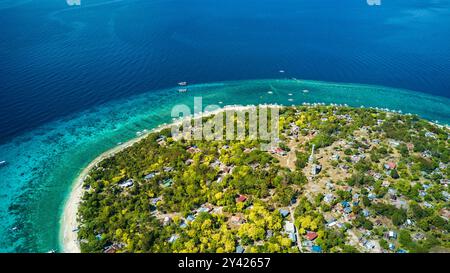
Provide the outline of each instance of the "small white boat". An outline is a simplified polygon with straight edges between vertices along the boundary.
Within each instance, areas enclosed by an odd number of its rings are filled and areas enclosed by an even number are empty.
[[[273,94],[273,92],[271,91],[266,92],[269,94]]]
[[[279,73],[285,73],[285,71],[283,70],[279,70]]]
[[[290,98],[290,99],[287,100],[291,102],[294,100]]]
[[[310,92],[308,91],[310,90],[305,89],[301,92],[306,93]]]
[[[177,92],[184,93],[188,91],[188,89],[186,88],[181,88],[177,90],[179,91]]]
[[[290,93],[289,92],[288,96],[292,96],[294,94]]]
[[[0,161],[0,166],[2,166],[7,165],[7,161]]]
[[[223,102],[221,101],[217,102],[220,104],[223,104]]]
[[[178,85],[181,86],[187,86],[188,83],[185,81],[181,81],[183,82],[179,82]]]

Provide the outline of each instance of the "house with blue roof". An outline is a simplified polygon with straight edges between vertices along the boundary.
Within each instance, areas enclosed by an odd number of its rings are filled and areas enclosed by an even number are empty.
[[[239,244],[236,248],[236,253],[244,253],[245,251],[245,249],[240,245]]]
[[[312,252],[316,253],[320,253],[322,252],[322,248],[321,247],[317,245],[313,245],[312,248]]]
[[[191,215],[189,215],[186,217],[186,221],[190,222],[195,220],[195,216]]]
[[[280,209],[279,211],[282,216],[282,217],[286,217],[290,214],[289,210],[285,209]]]

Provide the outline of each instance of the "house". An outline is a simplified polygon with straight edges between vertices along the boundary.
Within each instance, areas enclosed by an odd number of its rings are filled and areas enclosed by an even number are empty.
[[[272,237],[273,237],[273,231],[271,230],[267,230],[266,233],[266,239],[268,239]]]
[[[330,190],[334,189],[334,185],[333,185],[331,180],[326,183],[326,188]]]
[[[125,181],[118,184],[119,186],[119,187],[123,188],[127,188],[133,186],[134,181],[133,179],[129,179]]]
[[[388,238],[391,239],[396,239],[397,237],[397,233],[394,231],[389,231],[388,234]]]
[[[356,163],[360,161],[361,160],[361,156],[357,155],[352,155],[350,158],[352,162],[352,163]]]
[[[447,202],[450,200],[450,194],[446,191],[442,191],[441,193]]]
[[[432,156],[432,155],[431,151],[427,150],[425,151],[423,151],[421,155],[423,156],[421,157],[427,158],[431,158]]]
[[[240,245],[239,244],[236,248],[236,253],[244,253],[245,251],[245,249]]]
[[[338,161],[340,157],[339,154],[334,154],[331,156],[331,160],[334,161]]]
[[[215,168],[215,167],[219,167],[222,163],[218,160],[216,159],[212,164],[211,162],[210,167]]]
[[[166,172],[171,172],[175,169],[172,167],[163,167],[163,171]]]
[[[313,245],[311,249],[313,253],[320,253],[322,252],[322,248],[321,247],[317,245]]]
[[[151,200],[151,204],[155,206],[156,206],[159,201],[161,201],[162,198],[160,197],[155,197],[157,198],[152,198]]]
[[[239,225],[244,223],[245,221],[245,219],[239,216],[234,216],[234,215],[230,217],[230,222],[235,225]]]
[[[290,214],[289,210],[285,209],[279,209],[279,211],[282,216],[282,217],[286,217]]]
[[[322,166],[318,164],[314,164],[312,167],[311,172],[312,175],[318,175],[322,169]]]
[[[149,180],[153,178],[159,174],[160,173],[153,172],[151,173],[150,173],[144,176],[145,181],[146,180]]]
[[[285,232],[287,233],[291,233],[295,232],[295,226],[292,222],[288,221],[286,221],[285,225],[284,229],[285,227]]]
[[[174,243],[179,237],[180,236],[175,234],[171,236],[168,240],[169,243]]]
[[[370,171],[369,174],[370,175],[376,179],[379,180],[382,178],[382,174],[381,174],[377,172]]]
[[[196,153],[201,152],[201,151],[198,147],[194,145],[194,146],[189,147],[186,151],[191,154],[195,154]]]
[[[315,240],[318,236],[319,235],[315,232],[308,231],[306,235],[305,236],[306,239],[310,241],[311,241]]]
[[[417,241],[422,240],[426,238],[425,234],[421,233],[416,233],[413,235],[413,239]]]
[[[439,215],[444,218],[448,221],[450,218],[450,210],[445,208],[444,208],[439,211]]]
[[[388,170],[392,170],[396,168],[396,163],[392,162],[386,162],[388,163],[384,164],[384,168]]]
[[[333,194],[329,193],[324,196],[324,201],[329,204],[329,203],[333,202],[335,197],[334,196]]]
[[[276,148],[272,150],[274,152],[271,152],[282,156],[286,156],[287,154],[288,153],[281,148],[279,147]]]
[[[393,243],[389,243],[389,249],[391,250],[395,250],[395,245]]]
[[[189,215],[186,217],[186,221],[190,222],[195,220],[195,216],[193,215]]]
[[[290,234],[289,232],[289,239],[294,243],[296,243],[297,240],[295,232],[291,232]]]
[[[425,137],[432,138],[434,138],[435,140],[436,136],[434,133],[430,132],[425,132]]]
[[[235,201],[238,203],[241,203],[246,201],[247,199],[247,197],[245,195],[239,194]]]
[[[370,215],[370,214],[369,210],[365,209],[363,209],[362,212],[364,216],[365,217],[371,216]]]
[[[105,247],[103,253],[109,253],[107,254],[115,253],[123,247],[123,245],[121,244],[115,244]]]
[[[165,226],[171,223],[172,219],[168,216],[164,217],[163,221],[163,225]]]
[[[400,142],[396,140],[389,140],[389,144],[393,147],[398,147],[400,144]]]
[[[345,207],[347,208],[344,208],[344,212],[347,214],[351,213],[352,211],[353,210],[349,207]]]
[[[169,179],[166,179],[161,182],[163,188],[164,187],[169,187],[173,184],[173,180],[171,178],[167,178]]]
[[[370,250],[374,249],[376,247],[376,243],[374,241],[370,240],[371,241],[367,241],[364,245],[364,247],[365,247]]]

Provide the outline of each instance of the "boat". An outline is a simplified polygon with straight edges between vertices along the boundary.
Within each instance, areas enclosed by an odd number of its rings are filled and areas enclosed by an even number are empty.
[[[7,161],[0,161],[0,166],[3,166],[7,165]]]
[[[273,92],[271,91],[266,92],[269,94],[273,94]]]
[[[186,88],[181,88],[177,90],[179,91],[177,92],[184,93],[188,91],[188,89]]]
[[[285,73],[285,71],[283,70],[279,70],[279,73]]]
[[[310,91],[306,89],[305,90],[304,88],[303,93],[308,93]]]
[[[177,84],[180,86],[187,86],[188,83],[184,81],[180,82]]]

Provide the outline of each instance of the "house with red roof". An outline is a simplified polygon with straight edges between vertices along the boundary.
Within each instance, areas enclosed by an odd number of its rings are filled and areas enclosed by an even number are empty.
[[[245,195],[240,194],[236,199],[236,201],[237,203],[244,202],[248,199],[247,198]]]
[[[316,232],[308,231],[306,235],[305,236],[306,239],[310,241],[311,241],[315,240],[318,236]]]

